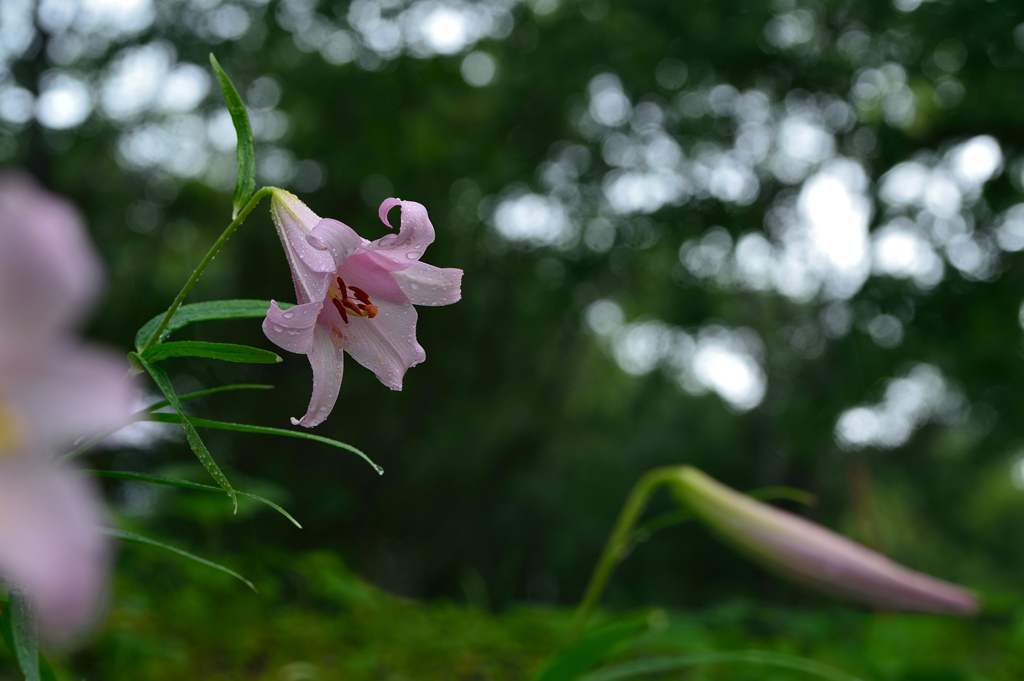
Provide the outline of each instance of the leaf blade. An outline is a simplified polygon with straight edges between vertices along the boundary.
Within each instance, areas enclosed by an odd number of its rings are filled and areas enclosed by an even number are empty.
[[[131,481],[143,482],[186,489],[221,492],[221,488],[185,480],[121,471],[87,470],[82,470],[81,474]],[[301,530],[301,524],[283,508],[275,503],[263,497],[236,489],[236,494],[250,498],[267,505],[276,510]]]
[[[160,368],[151,364],[134,353],[130,353],[152,377],[180,418],[180,424],[185,432],[187,441],[197,457],[217,483],[224,489],[232,500],[235,512],[237,512],[237,496],[229,481],[214,460],[192,424],[184,414],[180,402],[166,373]]]
[[[722,651],[670,657],[653,658],[631,662],[599,670],[582,677],[579,681],[612,681],[667,672],[698,665],[740,663],[779,667],[800,671],[833,681],[863,681],[859,678],[842,671],[815,661],[785,654],[765,651],[744,651],[726,652]]]
[[[250,346],[236,344],[199,341],[173,341],[155,345],[144,351],[141,356],[149,362],[158,362],[166,359],[180,357],[193,357],[206,358],[238,363],[248,363],[267,364],[280,363],[283,359],[274,352]]]
[[[236,299],[211,301],[182,305],[175,312],[157,343],[161,342],[174,331],[194,323],[208,321],[264,317],[272,304],[270,300]],[[157,328],[164,317],[164,313],[160,313],[143,325],[136,334],[135,342],[136,348],[141,350]],[[279,303],[281,310],[293,307],[291,303]]]
[[[181,549],[134,533],[112,528],[99,528],[102,533],[125,541],[157,547],[225,573],[241,581],[258,593],[257,589],[253,583],[238,573],[224,566]]]
[[[6,607],[0,615],[0,627],[3,631],[3,637],[8,646],[14,654],[19,667],[25,677],[25,681],[41,681],[37,626],[31,603],[22,591],[14,587],[9,587],[9,600]]]
[[[321,436],[285,429],[217,421],[206,419],[193,418],[189,420],[196,426],[203,428],[209,428],[256,434],[276,435],[314,441],[349,451],[358,455],[373,467],[379,474],[383,475],[383,468],[378,465],[359,449],[342,442]],[[179,423],[178,414],[162,413],[152,413],[148,418],[154,421],[166,423]]]
[[[254,141],[250,122],[245,106],[230,79],[211,52],[210,61],[223,95],[236,132],[237,140],[236,154],[238,166],[238,177],[234,195],[232,219],[234,219],[255,193]]]

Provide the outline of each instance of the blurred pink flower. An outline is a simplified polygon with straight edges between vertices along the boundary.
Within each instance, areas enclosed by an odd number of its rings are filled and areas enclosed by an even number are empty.
[[[292,194],[278,190],[273,193],[271,212],[290,265],[299,305],[283,311],[273,300],[262,328],[269,339],[285,350],[308,355],[313,371],[313,394],[306,414],[300,419],[292,419],[293,424],[311,427],[323,422],[332,410],[337,399],[342,379],[344,351],[376,374],[382,384],[400,391],[405,370],[425,360],[425,352],[415,339],[417,313],[413,305],[434,306],[453,304],[461,298],[461,269],[439,268],[419,261],[425,249],[434,239],[434,230],[422,204],[390,198],[381,203],[379,217],[389,228],[388,211],[401,205],[400,230],[370,243],[341,222],[320,218]]]
[[[978,598],[971,592],[958,586],[906,568],[873,551],[807,520],[760,502],[724,486],[695,468],[684,466],[674,477],[672,490],[680,501],[719,533],[722,538],[771,570],[785,577],[831,594],[881,608],[903,611],[970,615],[979,609]]]
[[[69,334],[99,293],[102,278],[100,263],[86,236],[78,213],[66,201],[40,189],[26,177],[9,171],[0,175],[0,348],[0,575],[26,592],[34,602],[41,633],[52,640],[67,640],[83,633],[98,617],[104,604],[109,560],[109,542],[97,531],[105,516],[98,494],[88,482],[50,459],[78,436],[124,423],[131,411],[134,396],[123,380],[125,363],[105,351],[81,345]]]

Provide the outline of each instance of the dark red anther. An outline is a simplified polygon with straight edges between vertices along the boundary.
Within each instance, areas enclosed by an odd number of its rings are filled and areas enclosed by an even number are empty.
[[[362,315],[362,310],[354,303],[350,299],[346,299],[341,301],[344,306],[353,312],[358,315]]]
[[[343,279],[339,276],[335,278],[338,283],[343,301],[348,298],[346,288],[347,288],[345,284]]]
[[[348,317],[346,312],[345,307],[342,302],[337,299],[332,297],[331,300],[341,315],[345,324],[348,324]]]
[[[368,294],[360,288],[353,286],[348,286],[349,290],[351,290],[357,299],[361,302],[365,304],[369,304],[370,300]]]

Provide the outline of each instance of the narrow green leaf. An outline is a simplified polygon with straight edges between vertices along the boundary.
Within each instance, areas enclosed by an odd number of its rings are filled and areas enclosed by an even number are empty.
[[[225,573],[241,581],[251,588],[254,592],[258,592],[253,583],[236,572],[222,565],[213,562],[181,549],[149,538],[126,531],[110,528],[101,528],[101,532],[125,541],[157,547]]]
[[[265,300],[238,299],[240,300],[222,300],[182,305],[175,312],[157,343],[161,342],[174,331],[196,322],[220,320],[265,317],[270,307],[270,300]],[[141,350],[163,320],[164,312],[150,319],[137,333],[135,340],[136,348]],[[287,309],[294,306],[288,303],[279,303],[280,309]]]
[[[4,614],[6,620],[5,627],[10,629],[10,639],[7,643],[14,653],[19,666],[27,681],[41,681],[40,671],[37,627],[32,605],[24,593],[15,587],[9,587],[9,602]]]
[[[145,420],[150,412],[169,406],[170,402],[166,400],[162,400],[132,415],[128,422],[99,434],[65,455],[59,458],[60,463],[74,458],[87,451],[128,425],[141,420]],[[178,398],[180,403],[218,393],[236,390],[265,390],[272,389],[273,385],[257,384],[232,384],[203,390],[183,395]]]
[[[142,353],[142,358],[150,362],[156,362],[175,357],[195,357],[215,359],[231,362],[269,364],[282,362],[282,358],[275,353],[267,350],[244,345],[198,341],[173,341],[152,346]]]
[[[220,487],[224,489],[232,500],[235,512],[237,512],[237,498],[231,484],[216,463],[190,421],[183,413],[180,401],[167,374],[160,368],[151,364],[134,353],[130,353],[150,375],[163,393],[180,418],[179,422],[185,432],[187,441],[195,454]]]
[[[9,603],[4,601],[0,601],[0,636],[4,641],[9,650],[16,655]],[[57,677],[43,654],[40,652],[38,657],[39,659],[39,675],[40,681],[58,681]]]
[[[295,431],[277,428],[239,424],[190,417],[189,421],[196,426],[202,428],[209,428],[259,434],[277,435],[302,439],[323,443],[355,453],[371,465],[379,474],[383,475],[383,468],[378,465],[359,449],[342,442],[321,436]],[[180,415],[167,413],[154,413],[149,415],[149,420],[166,423],[180,423]]]
[[[212,53],[210,53],[210,61],[221,89],[237,135],[236,153],[238,166],[238,177],[234,195],[232,219],[234,219],[255,193],[254,140],[248,114],[242,101],[231,81]]]
[[[274,388],[274,385],[262,384],[228,384],[230,385],[220,386],[182,395],[178,398],[181,403],[218,393],[239,390],[269,390]],[[163,400],[154,404],[135,414],[133,418],[142,418],[149,412],[169,406],[171,405],[167,400]]]
[[[651,627],[647,616],[615,623],[594,631],[546,664],[537,675],[533,677],[533,681],[569,681],[578,678],[602,659],[639,637]]]
[[[222,492],[221,488],[185,480],[120,471],[84,470],[80,473],[94,476],[149,483],[188,489],[210,491],[218,493]],[[246,492],[236,490],[236,494],[250,498],[267,505],[279,512],[297,527],[301,529],[301,525],[283,508],[266,498]]]
[[[759,651],[738,651],[736,652],[712,652],[681,656],[651,658],[623,664],[600,670],[582,677],[581,681],[614,681],[675,671],[688,667],[702,665],[739,663],[778,667],[800,671],[832,681],[862,681],[858,678],[829,666],[814,661],[785,654]]]

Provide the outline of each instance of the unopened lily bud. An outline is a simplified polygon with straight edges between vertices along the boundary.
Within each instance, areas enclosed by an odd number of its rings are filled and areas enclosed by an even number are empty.
[[[682,466],[671,486],[678,499],[720,534],[722,538],[773,572],[799,583],[871,606],[900,611],[970,615],[979,609],[979,601],[975,594],[958,586],[906,568],[877,553],[805,519],[757,501],[723,485],[696,469]]]

